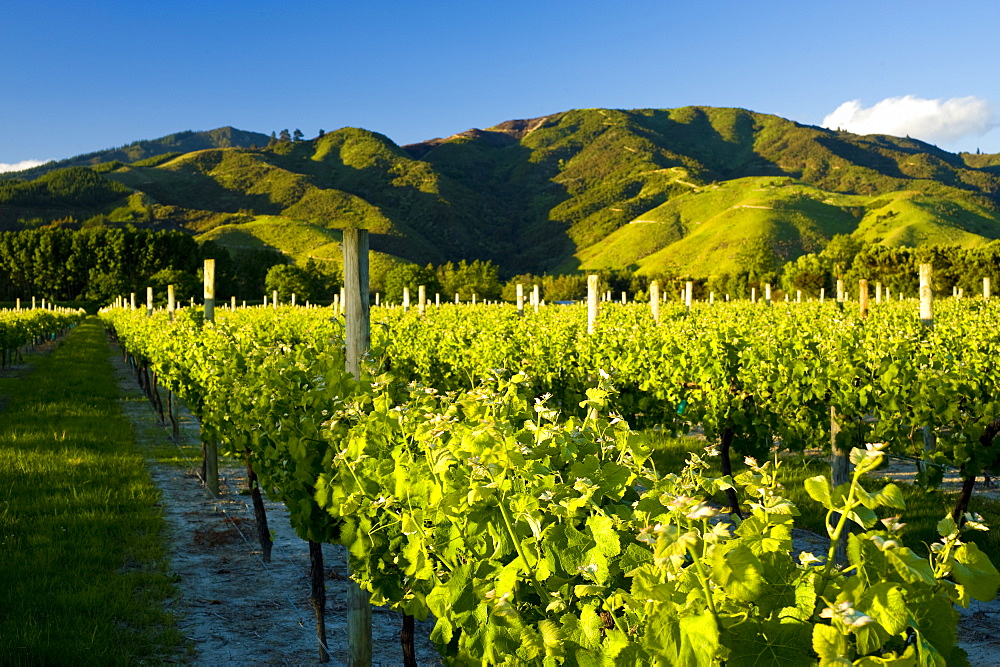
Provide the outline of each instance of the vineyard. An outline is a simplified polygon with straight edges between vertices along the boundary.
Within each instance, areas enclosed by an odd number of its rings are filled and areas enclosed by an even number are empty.
[[[509,305],[450,305],[418,309],[379,308],[372,310],[371,345],[358,374],[345,371],[346,323],[339,309],[291,307],[217,309],[212,318],[193,308],[150,312],[116,306],[101,313],[166,422],[180,398],[200,419],[209,476],[213,449],[247,463],[253,492],[284,502],[297,535],[313,544],[340,543],[349,547],[351,573],[373,602],[435,623],[432,639],[447,662],[485,664],[846,664],[962,664],[964,654],[956,644],[957,606],[996,597],[1000,575],[969,534],[987,527],[967,508],[977,476],[1000,471],[998,376],[1000,304],[976,297],[937,302],[932,326],[911,301],[881,302],[866,310],[845,302],[660,304],[655,318],[647,304],[604,304],[595,322],[580,306],[550,306],[522,313]],[[965,484],[954,507],[941,509],[937,540],[923,556],[908,543],[904,494],[895,483],[872,487],[868,477],[889,455],[920,460],[919,484],[934,487],[946,466],[958,468]],[[828,549],[816,554],[792,549],[792,531],[800,512],[776,479],[788,452],[832,452],[833,472],[805,480],[808,497],[825,512]],[[704,436],[706,446],[681,469],[665,465],[660,434]],[[263,510],[258,515],[262,552],[270,553]]]

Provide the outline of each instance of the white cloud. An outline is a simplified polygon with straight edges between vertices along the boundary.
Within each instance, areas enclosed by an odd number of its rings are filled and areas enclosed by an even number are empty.
[[[996,110],[985,100],[973,96],[943,100],[930,100],[908,95],[901,97],[887,98],[868,108],[862,107],[860,100],[852,100],[844,103],[823,119],[821,126],[832,129],[841,129],[858,134],[884,134],[896,136],[910,136],[927,142],[947,144],[963,137],[984,135],[997,125]]]
[[[48,161],[32,160],[25,160],[20,162],[11,164],[5,163],[0,163],[0,173],[21,171],[24,170],[39,166],[46,163]]]

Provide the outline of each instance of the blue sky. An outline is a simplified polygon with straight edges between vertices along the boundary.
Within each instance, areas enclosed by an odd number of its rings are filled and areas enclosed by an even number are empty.
[[[205,130],[226,125],[263,132],[301,129],[306,137],[350,125],[381,132],[401,144],[575,108],[670,108],[688,105],[736,106],[819,126],[836,111],[829,123],[857,131],[909,134],[952,150],[999,152],[1000,44],[1000,2],[773,2],[684,1],[635,2],[545,1],[476,2],[353,0],[260,2],[220,0],[122,1],[0,0],[0,164],[63,158],[189,129]]]

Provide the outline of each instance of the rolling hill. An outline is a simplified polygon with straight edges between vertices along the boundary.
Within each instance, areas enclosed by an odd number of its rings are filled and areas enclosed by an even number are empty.
[[[380,133],[346,127],[308,141],[266,142],[267,137],[226,128],[202,134],[219,144],[188,149],[184,140],[133,143],[134,150],[80,156],[70,167],[88,164],[100,181],[87,187],[104,198],[75,201],[71,192],[56,196],[38,185],[63,170],[0,180],[0,224],[11,229],[24,220],[46,221],[71,216],[113,224],[130,223],[182,228],[223,245],[258,244],[277,248],[294,257],[335,258],[339,229],[354,225],[372,230],[372,249],[419,263],[464,259],[492,259],[508,274],[619,268],[706,276],[739,267],[749,249],[764,247],[779,262],[821,249],[835,234],[850,234],[876,244],[912,246],[937,243],[975,247],[1000,236],[1000,156],[953,154],[914,139],[831,131],[741,109],[689,107],[677,109],[583,109],[512,122],[400,147]],[[261,147],[248,148],[249,137]]]

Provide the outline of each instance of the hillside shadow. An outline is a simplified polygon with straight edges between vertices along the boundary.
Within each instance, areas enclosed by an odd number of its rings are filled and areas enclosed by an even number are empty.
[[[408,238],[385,235],[372,238],[373,248],[419,261],[490,260],[512,272],[543,271],[572,255],[575,249],[565,224],[549,221],[549,211],[570,196],[564,187],[552,180],[559,172],[559,155],[552,155],[540,161],[531,161],[532,150],[517,143],[498,142],[475,134],[460,142],[444,142],[424,151],[419,162],[395,146],[401,153],[392,164],[357,166],[347,165],[334,151],[325,156],[323,173],[313,170],[315,185],[343,190],[379,207]]]
[[[787,174],[779,165],[756,152],[754,148],[757,130],[753,116],[748,112],[741,109],[710,109],[711,115],[701,107],[691,107],[674,110],[675,119],[668,110],[653,110],[648,113],[636,112],[630,117],[636,124],[659,135],[661,147],[678,154],[694,158],[710,171],[704,176],[714,181],[753,176],[778,176]]]

